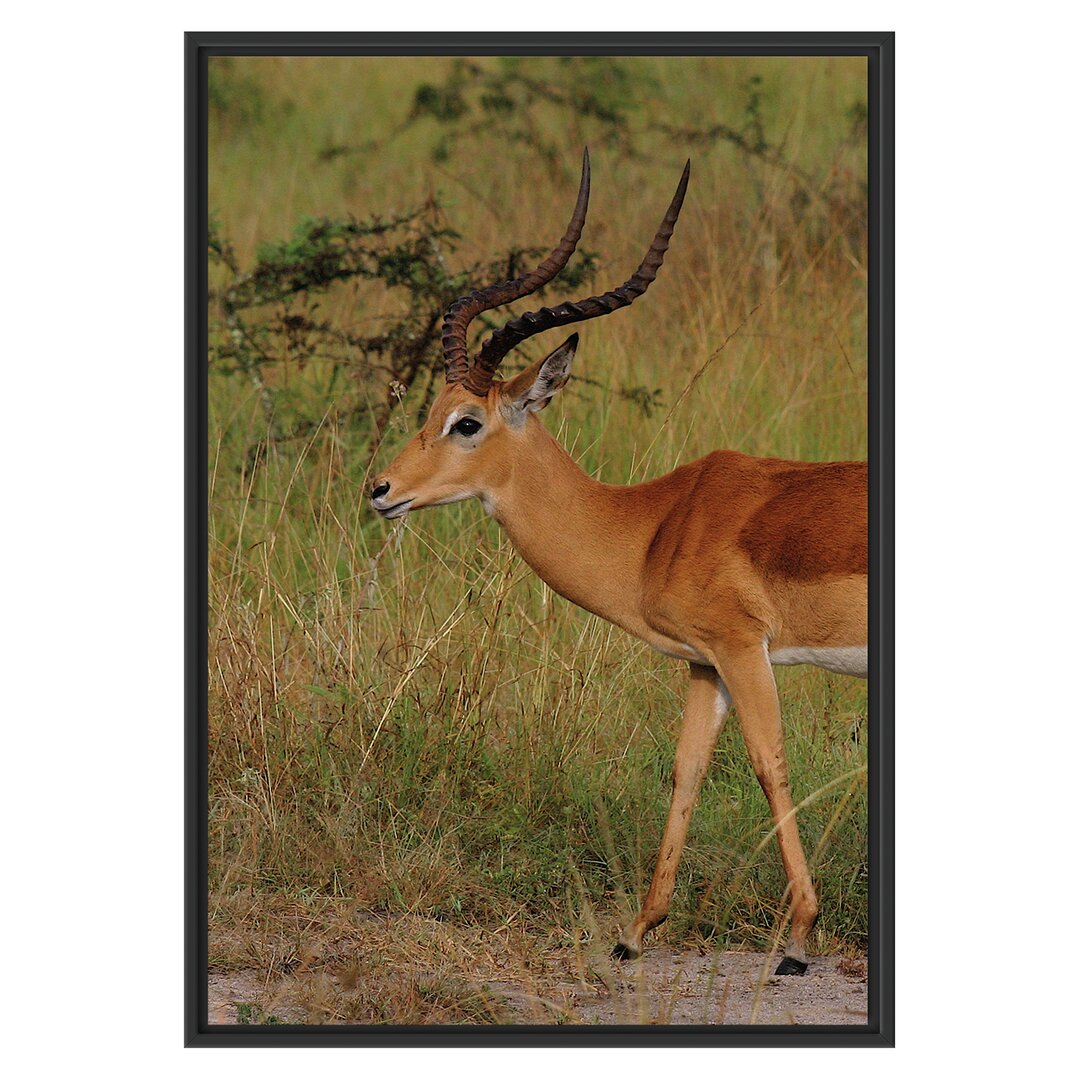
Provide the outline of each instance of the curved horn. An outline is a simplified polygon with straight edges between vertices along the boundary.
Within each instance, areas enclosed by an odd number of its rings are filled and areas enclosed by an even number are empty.
[[[485,394],[490,383],[490,376],[485,381],[472,379],[466,340],[467,329],[472,319],[482,312],[513,301],[532,293],[555,277],[565,266],[576,247],[585,222],[590,190],[590,160],[587,146],[583,155],[582,172],[575,210],[562,240],[546,259],[532,271],[518,278],[475,291],[455,302],[445,316],[442,334],[447,383],[463,382],[473,392]]]
[[[629,305],[647,290],[661,266],[684,199],[690,172],[689,159],[685,166],[676,192],[645,257],[633,275],[619,287],[604,294],[526,313],[496,331],[485,341],[469,374],[472,383],[477,385],[486,378],[485,391],[499,363],[511,349],[529,337],[548,329],[601,316]]]

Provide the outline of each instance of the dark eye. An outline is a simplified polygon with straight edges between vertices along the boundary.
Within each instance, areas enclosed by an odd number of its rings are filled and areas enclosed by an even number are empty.
[[[461,419],[453,426],[452,431],[464,436],[471,436],[476,434],[482,427],[481,423],[470,417],[466,417]]]

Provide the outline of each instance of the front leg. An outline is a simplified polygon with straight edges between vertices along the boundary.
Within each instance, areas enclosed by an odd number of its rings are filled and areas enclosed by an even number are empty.
[[[669,911],[677,869],[684,846],[690,817],[722,726],[731,704],[731,699],[723,682],[713,668],[690,663],[690,684],[677,746],[673,778],[673,795],[653,878],[642,909],[621,935],[614,952],[616,957],[632,959],[640,955],[643,935],[664,921]]]
[[[729,646],[717,651],[719,666],[734,698],[744,740],[754,769],[770,807],[787,878],[792,910],[791,936],[776,974],[802,974],[807,969],[806,938],[818,914],[818,902],[797,828],[795,809],[790,789],[779,702],[773,672],[765,646],[758,641],[737,647]]]

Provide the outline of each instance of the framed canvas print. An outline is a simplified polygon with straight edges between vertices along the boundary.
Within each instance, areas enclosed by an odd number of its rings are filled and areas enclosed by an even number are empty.
[[[191,35],[187,45],[188,409],[188,1042],[195,1045],[416,1043],[892,1045],[892,35]]]

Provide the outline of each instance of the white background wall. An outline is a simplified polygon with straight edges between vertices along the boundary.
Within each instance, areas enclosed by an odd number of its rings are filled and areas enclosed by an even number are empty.
[[[1077,591],[1076,582],[1077,281],[1075,16],[1040,0],[1022,6],[773,2],[767,9],[634,3],[430,4],[381,9],[357,3],[64,4],[8,11],[4,53],[4,327],[4,632],[5,1058],[25,1062],[15,1075],[60,1075],[93,1067],[115,1076],[292,1076],[298,1069],[375,1070],[411,1064],[458,1072],[667,1069],[668,1050],[455,1051],[181,1051],[182,475],[182,30],[191,29],[897,30],[897,519],[897,950],[898,1050],[880,1051],[679,1051],[680,1069],[796,1070],[798,1076],[889,1076],[1006,1070],[1055,1075],[1075,1022],[1075,852]]]

